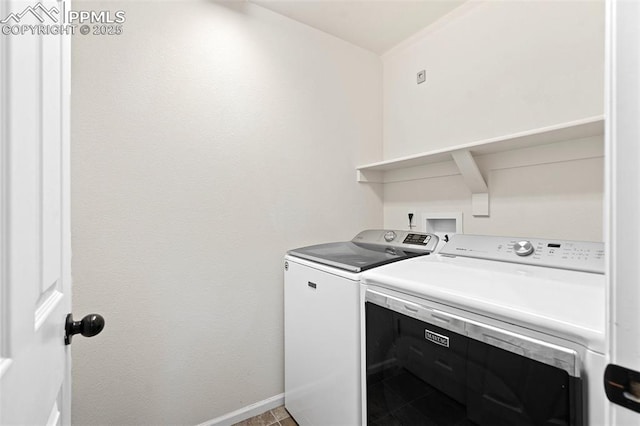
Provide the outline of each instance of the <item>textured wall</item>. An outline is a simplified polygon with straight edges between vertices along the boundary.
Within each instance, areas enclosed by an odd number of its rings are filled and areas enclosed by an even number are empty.
[[[603,114],[604,104],[604,1],[481,1],[467,4],[383,57],[384,83],[384,158],[389,159],[515,133]],[[583,142],[600,146],[600,154],[572,161],[556,162],[552,159],[514,168],[508,156],[478,161],[490,191],[490,217],[474,218],[471,214],[471,195],[460,175],[385,185],[384,192],[385,227],[407,227],[407,212],[463,212],[464,232],[469,233],[591,240],[602,240],[603,155],[601,139]],[[535,158],[550,147],[517,152],[510,157]],[[416,72],[426,68],[428,82],[416,86]]]
[[[595,0],[577,1],[483,1],[467,3],[407,43],[391,51],[383,57],[384,81],[384,155],[386,159],[514,133],[602,114],[604,107],[604,2]],[[416,85],[416,72],[426,68],[427,83]]]
[[[407,211],[415,212],[414,224],[421,226],[421,213],[440,213],[463,212],[463,232],[471,234],[516,236],[594,241],[603,241],[603,158],[599,157],[522,167],[508,167],[493,169],[485,164],[486,159],[481,157],[478,163],[488,185],[490,194],[490,217],[473,217],[471,206],[471,195],[460,175],[386,184],[384,191],[385,227],[407,229]]]
[[[212,1],[91,3],[74,2],[74,9],[125,9],[127,17],[123,36],[75,36],[73,42],[72,145],[72,212],[74,315],[98,312],[106,317],[106,328],[100,336],[73,342],[73,423],[78,424],[196,424],[283,392],[283,315],[282,256],[289,247],[350,238],[362,228],[382,226],[381,188],[355,183],[355,166],[381,158],[381,65],[378,56],[246,2],[216,3]]]

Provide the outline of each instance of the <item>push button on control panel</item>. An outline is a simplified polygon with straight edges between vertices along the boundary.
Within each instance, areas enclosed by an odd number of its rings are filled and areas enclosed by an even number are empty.
[[[531,255],[534,251],[534,246],[528,241],[520,241],[516,243],[515,243],[513,247],[515,253],[519,256],[526,256]]]

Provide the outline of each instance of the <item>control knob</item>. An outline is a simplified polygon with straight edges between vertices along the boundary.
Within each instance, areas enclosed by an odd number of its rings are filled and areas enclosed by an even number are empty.
[[[528,241],[520,241],[514,244],[514,252],[519,256],[527,256],[533,253],[534,251],[534,246]]]
[[[384,238],[386,242],[390,242],[394,240],[396,237],[396,233],[392,231],[388,231],[384,234]]]

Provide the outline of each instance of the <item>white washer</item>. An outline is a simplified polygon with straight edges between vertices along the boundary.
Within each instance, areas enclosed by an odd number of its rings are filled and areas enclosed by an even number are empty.
[[[605,398],[602,381],[605,364],[605,305],[604,246],[600,243],[463,235],[457,234],[437,255],[414,259],[368,271],[362,275],[362,378],[363,386],[362,417],[372,424],[542,424],[541,415],[549,424],[604,425]],[[411,382],[411,393],[400,372]]]
[[[361,425],[360,358],[360,272],[386,264],[431,253],[437,245],[438,239],[435,235],[408,231],[368,230],[360,233],[351,241],[317,245],[291,250],[285,257],[284,289],[285,297],[285,407],[300,425]]]

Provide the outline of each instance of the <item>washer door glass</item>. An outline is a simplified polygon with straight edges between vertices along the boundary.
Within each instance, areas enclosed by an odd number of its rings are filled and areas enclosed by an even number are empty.
[[[467,337],[368,302],[365,305],[366,329],[366,412],[368,425],[438,425],[442,426],[549,425],[583,425],[582,413],[581,380],[570,376],[565,371]]]

